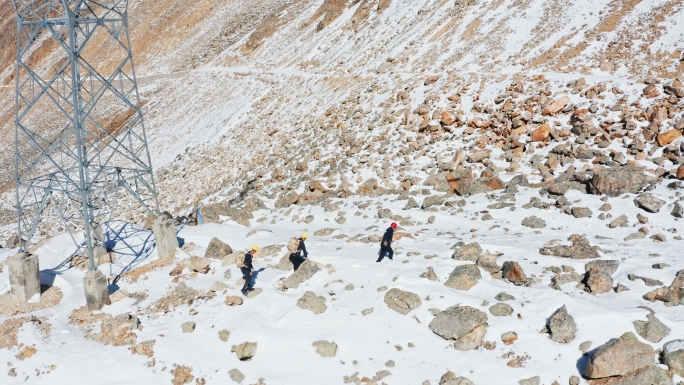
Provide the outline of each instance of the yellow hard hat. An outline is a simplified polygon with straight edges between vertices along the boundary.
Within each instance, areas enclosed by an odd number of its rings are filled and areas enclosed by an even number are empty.
[[[252,250],[257,251],[259,250],[259,247],[256,245],[255,244],[252,248]]]
[[[301,238],[305,238],[306,240],[307,236],[307,233],[302,233],[301,236]]]

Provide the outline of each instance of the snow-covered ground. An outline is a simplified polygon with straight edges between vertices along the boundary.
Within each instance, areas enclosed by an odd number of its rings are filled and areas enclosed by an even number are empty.
[[[228,371],[236,368],[246,376],[244,383],[254,384],[262,377],[266,384],[342,384],[344,376],[372,377],[383,369],[392,373],[377,383],[404,384],[436,383],[448,369],[479,384],[511,384],[538,374],[544,384],[567,383],[569,376],[580,374],[586,360],[578,349],[581,342],[592,341],[592,349],[634,328],[632,321],[645,320],[648,311],[637,306],[647,305],[672,332],[661,343],[651,345],[660,350],[662,343],[684,337],[684,308],[664,306],[662,302],[650,303],[641,297],[653,288],[627,278],[630,273],[660,280],[668,286],[681,266],[682,242],[670,238],[683,230],[665,208],[658,214],[649,214],[634,207],[631,197],[608,199],[613,218],[627,213],[630,227],[610,229],[597,217],[577,219],[554,210],[525,209],[520,206],[539,196],[538,190],[521,187],[515,198],[515,209],[488,210],[494,220],[482,221],[480,212],[493,202],[482,195],[466,198],[465,209],[443,208],[434,212],[419,209],[401,210],[407,202],[396,197],[339,199],[340,210],[348,220],[343,224],[334,223],[335,213],[316,207],[256,211],[254,217],[267,219],[251,229],[232,223],[184,227],[177,234],[185,243],[198,245],[188,253],[178,250],[177,259],[204,255],[205,248],[215,236],[238,250],[286,243],[289,238],[305,231],[311,235],[307,243],[311,259],[335,267],[320,271],[298,288],[279,292],[278,281],[291,273],[273,268],[285,252],[284,246],[275,256],[255,260],[256,286],[264,291],[239,306],[226,306],[225,297],[239,294],[239,269],[214,260],[209,273],[192,276],[186,269],[180,281],[197,290],[208,290],[215,281],[223,281],[226,268],[232,271],[228,290],[211,299],[177,307],[169,313],[155,311],[152,305],[176,286],[169,274],[174,264],[150,272],[133,284],[123,278],[110,288],[148,294],[142,302],[128,297],[101,310],[113,316],[128,312],[139,317],[142,327],[137,333],[137,343],[154,339],[154,367],[147,366],[152,359],[131,353],[128,346],[106,346],[85,338],[83,329],[69,322],[70,313],[84,304],[80,270],[62,267],[74,247],[69,237],[60,235],[36,251],[40,258],[42,282],[60,287],[64,297],[58,306],[31,313],[36,317],[46,317],[53,330],[46,339],[30,321],[18,332],[18,341],[37,350],[34,356],[20,361],[14,357],[22,348],[0,349],[0,361],[12,364],[2,371],[16,368],[16,378],[0,373],[3,384],[39,383],[80,384],[169,383],[174,364],[190,367],[195,378],[205,378],[208,384],[231,383]],[[552,275],[545,267],[567,265],[582,275],[586,261],[539,255],[539,248],[555,238],[564,241],[572,234],[582,234],[602,249],[601,258],[621,261],[613,279],[631,290],[593,295],[577,289],[574,283],[565,285],[560,292],[549,287]],[[481,271],[483,279],[469,291],[452,290],[443,284],[455,266],[466,263],[451,259],[453,245],[457,242],[478,242],[485,251],[501,254],[497,262],[518,261],[529,279],[535,277],[540,281],[531,287],[519,287]],[[494,350],[458,351],[428,328],[432,308],[443,310],[458,303],[483,310],[489,317],[485,341],[496,342]],[[99,266],[105,275],[114,277],[128,267],[140,267],[157,259],[156,250],[147,248],[152,234],[129,225],[114,249],[119,257],[114,263]],[[398,229],[414,236],[396,241],[394,259],[376,263],[378,244],[348,241],[339,235],[382,235],[390,220],[377,218],[378,207],[388,208],[395,214],[411,218],[417,225]],[[553,342],[542,331],[548,317],[564,304],[577,324],[576,338],[566,345]],[[405,316],[391,310],[383,301],[382,287],[402,289],[420,295],[422,305]],[[650,232],[667,234],[668,242],[656,243],[648,238],[626,242],[621,239],[634,232],[637,211],[649,217]],[[327,311],[316,315],[295,305],[306,290],[326,298]],[[507,303],[515,309],[511,316],[495,317],[487,309],[497,302],[494,297],[503,291],[516,297]],[[240,362],[230,347],[247,341],[259,344],[253,360]],[[320,340],[335,341],[338,348],[335,358],[320,358],[311,343]],[[519,225],[523,217],[532,215],[543,217],[549,225],[539,231]],[[566,194],[569,200],[581,198],[585,206],[598,207],[599,196]],[[515,331],[519,339],[507,347],[501,341],[502,333]],[[507,367],[509,359],[527,355],[522,368]],[[182,333],[181,324],[190,320],[197,323],[194,333]],[[434,268],[438,282],[418,277],[430,267]],[[324,228],[338,229],[327,237],[313,236],[314,231]],[[669,198],[674,191],[660,186],[653,194]],[[292,221],[294,215],[315,217],[310,224]],[[7,268],[0,276],[4,291],[9,290]],[[227,343],[218,338],[220,330],[231,331]],[[650,267],[657,262],[671,265],[659,271]],[[3,248],[0,261],[14,253]],[[354,204],[371,201],[364,210]],[[360,311],[371,308],[373,312],[363,317]],[[91,333],[98,333],[99,324],[95,324]],[[384,364],[391,359],[395,364],[390,368]],[[427,224],[433,214],[435,223]]]

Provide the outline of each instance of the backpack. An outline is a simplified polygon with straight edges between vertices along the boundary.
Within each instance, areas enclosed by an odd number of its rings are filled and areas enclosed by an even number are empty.
[[[299,248],[299,239],[295,237],[293,237],[288,241],[287,248],[288,252],[291,254],[297,253]]]
[[[247,266],[244,263],[245,258],[245,254],[243,253],[238,253],[238,254],[236,257],[236,263],[237,267],[241,269]]]

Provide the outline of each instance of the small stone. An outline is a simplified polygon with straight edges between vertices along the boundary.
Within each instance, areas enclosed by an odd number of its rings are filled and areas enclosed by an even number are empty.
[[[543,228],[546,226],[546,222],[542,219],[535,216],[532,216],[524,218],[521,224],[526,227],[533,228]]]
[[[520,380],[519,383],[521,385],[540,385],[540,378],[539,376],[535,376],[527,379]]]
[[[648,195],[641,194],[635,201],[638,207],[642,208],[646,211],[653,213],[657,213],[661,207],[665,204],[665,201],[655,197]]]
[[[490,313],[495,316],[508,316],[512,314],[514,309],[510,306],[504,303],[497,303],[497,304],[489,308]]]
[[[548,321],[547,326],[551,336],[552,341],[565,344],[573,340],[577,329],[574,320],[570,314],[568,313],[565,305],[555,311]]]
[[[506,279],[510,282],[517,286],[522,286],[527,283],[527,279],[524,272],[518,263],[514,261],[505,261],[502,267],[502,277]]]
[[[395,362],[392,360],[388,360],[385,364],[386,367],[393,367],[395,366]]]
[[[312,291],[307,291],[297,302],[297,306],[302,309],[309,310],[316,314],[320,314],[324,312],[328,308],[325,304],[326,300],[324,296],[316,296]]]
[[[592,344],[592,341],[585,341],[580,344],[579,349],[582,353],[585,356],[590,349]]]
[[[183,333],[193,333],[196,327],[196,323],[191,321],[190,321],[182,324],[182,329]]]
[[[257,342],[244,342],[244,343],[237,345],[232,346],[231,352],[235,352],[238,359],[242,361],[246,361],[251,359],[255,355],[257,347]]]
[[[670,328],[665,325],[651,313],[647,315],[647,321],[643,321],[639,320],[633,322],[636,332],[643,338],[653,343],[657,343],[667,336],[671,330]]]
[[[401,314],[406,315],[412,310],[418,308],[421,304],[420,298],[417,294],[395,288],[391,288],[384,296],[384,301],[388,306],[391,309]]]
[[[313,343],[312,344],[313,347],[316,347],[316,353],[323,357],[333,357],[336,355],[337,347],[338,347],[336,343],[323,340],[320,340]]]
[[[498,301],[508,301],[515,300],[515,297],[511,295],[504,292],[503,292],[496,295],[495,298]]]
[[[506,345],[510,345],[514,343],[517,339],[518,337],[516,333],[512,331],[502,334],[501,338],[504,344]]]
[[[225,342],[229,339],[230,333],[229,331],[224,329],[218,332],[220,340]]]
[[[469,290],[479,282],[481,278],[480,269],[474,264],[463,265],[458,266],[453,270],[448,279],[444,284],[445,286],[460,290]]]
[[[611,221],[607,226],[610,228],[622,227],[626,227],[628,222],[628,218],[626,215],[622,215]]]
[[[245,376],[237,369],[233,369],[228,372],[228,373],[231,379],[232,380],[237,383],[242,383],[243,380],[244,382]]]
[[[367,308],[369,309],[362,310],[361,314],[364,316],[366,316],[370,314],[374,311],[374,308]]]

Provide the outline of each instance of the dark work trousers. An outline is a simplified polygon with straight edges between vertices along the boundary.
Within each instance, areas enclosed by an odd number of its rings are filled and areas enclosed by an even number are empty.
[[[388,253],[388,257],[391,261],[393,258],[393,250],[390,245],[386,245],[388,246],[381,246],[379,258],[378,258],[377,262],[381,262],[384,257],[386,253]]]
[[[306,259],[301,258],[301,256],[297,253],[292,253],[294,254],[290,254],[289,260],[292,262],[294,269],[294,271],[298,271],[297,270],[304,261]]]
[[[243,275],[243,280],[244,278],[245,282],[242,288],[242,292],[252,288],[252,277],[250,273],[251,272],[249,268],[241,268],[241,271]]]

